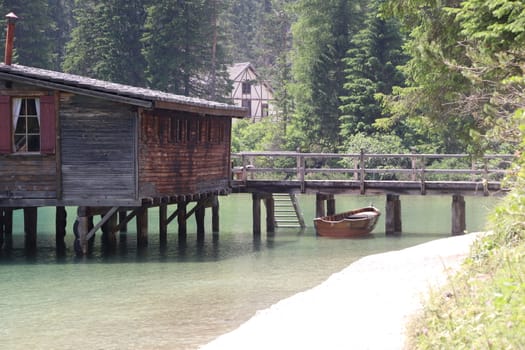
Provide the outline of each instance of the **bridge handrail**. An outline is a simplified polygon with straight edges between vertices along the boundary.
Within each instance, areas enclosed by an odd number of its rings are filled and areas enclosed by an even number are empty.
[[[411,180],[424,182],[429,180],[425,176],[434,174],[465,175],[473,176],[480,175],[484,177],[480,179],[471,178],[472,181],[488,181],[490,175],[505,175],[508,171],[508,166],[515,156],[510,154],[489,154],[477,157],[467,154],[419,154],[415,153],[403,154],[377,154],[361,152],[362,153],[307,153],[284,151],[273,152],[269,151],[258,151],[254,152],[232,153],[232,159],[240,159],[241,163],[232,170],[234,179],[244,182],[250,180],[248,175],[253,176],[258,173],[278,173],[295,174],[300,181],[304,183],[307,174],[324,173],[329,174],[346,173],[353,174],[354,180],[366,181],[367,175],[382,174],[386,175],[405,174],[410,175]],[[455,169],[439,168],[428,168],[425,162],[440,159],[451,159],[449,158],[466,159],[471,159],[471,167]],[[296,159],[296,167],[271,167],[257,166],[255,159],[261,158],[267,159],[275,159],[280,157]],[[308,166],[307,160],[332,159],[334,158],[348,159],[353,162],[352,167],[332,167]],[[367,160],[380,159],[398,159],[404,161],[410,160],[410,165],[406,167],[376,167],[368,166]],[[496,167],[490,166],[489,162],[493,160],[500,160]]]

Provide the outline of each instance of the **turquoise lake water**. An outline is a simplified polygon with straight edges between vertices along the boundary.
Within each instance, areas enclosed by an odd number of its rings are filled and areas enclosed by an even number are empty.
[[[98,233],[93,255],[88,258],[75,258],[72,249],[73,236],[71,228],[75,211],[73,207],[68,210],[69,225],[66,240],[68,251],[65,258],[56,257],[54,245],[54,208],[39,208],[38,251],[35,256],[27,256],[23,250],[22,213],[17,210],[14,217],[14,251],[0,253],[0,349],[194,349],[235,328],[255,314],[257,310],[266,308],[282,299],[315,286],[361,257],[372,254],[401,249],[432,240],[449,236],[451,225],[451,196],[401,196],[403,233],[400,237],[385,237],[383,217],[370,238],[339,240],[316,237],[312,223],[316,197],[304,195],[299,198],[308,226],[306,230],[278,229],[274,237],[263,234],[256,240],[251,233],[251,196],[235,194],[220,198],[221,231],[216,240],[207,232],[204,243],[197,243],[193,219],[188,226],[188,237],[185,244],[178,243],[176,222],[169,227],[168,246],[162,250],[158,243],[157,210],[150,210],[150,229],[149,246],[140,252],[136,248],[134,221],[130,222],[128,234],[121,237],[117,253],[109,256],[102,253]],[[467,230],[472,232],[484,229],[486,213],[497,203],[495,198],[467,197]],[[384,211],[384,197],[358,196],[336,196],[336,208],[340,211],[371,204]],[[206,211],[207,231],[211,233],[211,212]]]

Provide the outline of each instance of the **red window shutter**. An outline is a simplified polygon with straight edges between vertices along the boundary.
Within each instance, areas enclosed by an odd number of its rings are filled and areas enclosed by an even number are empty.
[[[50,96],[44,96],[40,97],[40,120],[41,154],[55,154],[56,138],[56,110],[55,95]]]
[[[12,121],[10,101],[10,96],[0,96],[0,154],[12,153]]]

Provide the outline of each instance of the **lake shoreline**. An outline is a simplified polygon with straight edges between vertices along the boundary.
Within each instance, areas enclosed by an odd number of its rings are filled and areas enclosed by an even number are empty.
[[[468,255],[472,243],[484,233],[473,233],[465,235],[444,238],[396,251],[371,255],[360,259],[341,271],[332,275],[323,283],[311,289],[282,300],[268,308],[257,312],[252,318],[233,331],[219,337],[201,348],[203,350],[234,349],[290,349],[294,348],[309,349],[403,349],[405,345],[405,329],[408,319],[420,310],[430,288],[444,284],[449,276],[459,269],[463,261]]]

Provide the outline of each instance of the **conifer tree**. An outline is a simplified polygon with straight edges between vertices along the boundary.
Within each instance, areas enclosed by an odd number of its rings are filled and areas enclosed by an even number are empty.
[[[75,4],[75,13],[76,25],[72,32],[72,40],[67,44],[66,55],[63,66],[65,71],[110,81],[135,85],[144,85],[144,78],[143,73],[145,65],[141,52],[142,47],[140,42],[145,18],[145,11],[143,7],[144,0],[105,0],[101,1],[85,0],[77,0]]]
[[[380,94],[391,94],[393,86],[402,86],[404,78],[397,67],[405,63],[405,57],[402,52],[402,38],[396,21],[392,19],[385,20],[378,15],[378,0],[370,3],[363,29],[353,37],[350,48],[345,59],[346,67],[346,81],[344,85],[346,92],[341,98],[342,104],[340,108],[343,114],[341,118],[341,135],[345,138],[358,133],[372,134],[375,130],[374,123],[379,119],[384,117],[381,105],[375,95]]]
[[[339,134],[340,124],[339,97],[343,95],[344,73],[345,66],[343,60],[349,47],[350,34],[355,33],[357,22],[361,17],[362,5],[359,1],[337,0],[298,0],[294,7],[297,16],[297,20],[292,27],[294,38],[292,75],[294,80],[292,91],[295,103],[295,112],[293,120],[293,124],[296,135],[295,140],[301,144],[295,145],[303,150],[328,151],[336,151],[341,142]]]
[[[227,84],[226,66],[221,38],[213,39],[218,32],[216,19],[220,17],[221,5],[219,1],[207,0],[188,0],[184,1],[168,0],[160,0],[148,7],[145,31],[142,40],[144,46],[143,53],[147,63],[147,74],[148,84],[154,88],[188,96],[200,96],[204,97],[225,95],[224,89]],[[221,90],[221,92],[209,92],[210,85],[215,85],[215,89]],[[210,84],[212,71],[215,79],[214,84]]]

